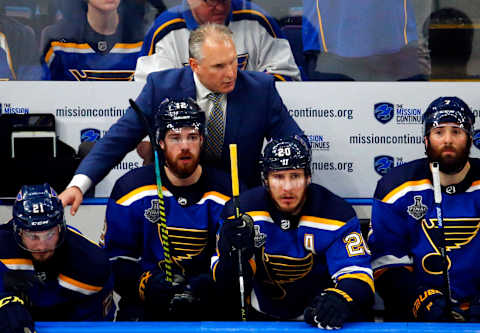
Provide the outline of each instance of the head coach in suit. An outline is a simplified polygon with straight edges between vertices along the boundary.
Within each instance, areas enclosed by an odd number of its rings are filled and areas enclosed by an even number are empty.
[[[231,32],[225,25],[207,24],[199,27],[191,33],[189,40],[190,67],[154,72],[149,75],[146,83],[136,102],[146,114],[150,121],[161,102],[168,98],[193,98],[207,113],[207,132],[205,154],[207,161],[230,171],[228,144],[236,143],[238,147],[238,156],[239,178],[249,186],[260,185],[260,175],[258,165],[264,139],[295,135],[303,135],[302,131],[288,112],[279,95],[272,76],[264,73],[237,70],[237,55]],[[83,199],[83,195],[90,186],[97,183],[137,145],[147,133],[135,112],[130,108],[109,130],[82,161],[68,187],[60,196],[64,205],[72,205],[70,213],[74,214]]]

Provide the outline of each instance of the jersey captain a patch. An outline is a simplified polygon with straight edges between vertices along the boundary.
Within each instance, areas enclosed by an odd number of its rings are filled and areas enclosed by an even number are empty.
[[[412,217],[417,220],[419,220],[423,218],[426,214],[428,210],[428,207],[422,203],[422,197],[421,195],[417,195],[413,197],[414,201],[415,202],[411,205],[407,207],[407,213]]]

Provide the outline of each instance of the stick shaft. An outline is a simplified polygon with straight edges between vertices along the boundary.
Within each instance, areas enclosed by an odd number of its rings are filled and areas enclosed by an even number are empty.
[[[169,283],[173,282],[172,267],[172,263],[168,233],[167,223],[166,219],[164,197],[163,197],[161,176],[160,175],[159,148],[152,130],[143,112],[137,104],[131,99],[129,99],[130,104],[141,121],[148,134],[154,153],[155,172],[157,188],[157,193],[159,205],[159,226],[165,261],[165,271],[166,279]]]
[[[443,272],[442,273],[444,281],[444,288],[446,293],[449,309],[451,309],[451,295],[450,280],[448,270],[448,261],[446,251],[445,241],[444,222],[443,224],[442,199],[440,179],[439,164],[438,162],[432,162],[432,174],[434,193],[434,199],[437,218],[437,224],[440,234],[440,243],[438,246],[440,253],[442,261]]]
[[[236,218],[240,218],[241,214],[240,212],[239,197],[239,182],[238,175],[237,152],[237,144],[229,144],[230,154],[231,168],[232,190],[232,199]],[[242,253],[240,249],[237,250],[238,268],[238,272],[239,286],[241,302],[241,320],[246,322],[247,318],[246,315],[245,294],[244,277],[243,273],[242,260]]]

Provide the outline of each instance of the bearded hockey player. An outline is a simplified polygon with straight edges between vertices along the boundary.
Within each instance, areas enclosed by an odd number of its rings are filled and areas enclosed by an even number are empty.
[[[306,143],[297,137],[272,140],[265,148],[261,161],[263,186],[255,188],[241,194],[239,198],[240,209],[245,214],[234,220],[234,209],[232,200],[227,204],[222,214],[223,220],[218,237],[217,256],[212,259],[215,280],[220,284],[235,285],[237,281],[238,251],[241,251],[242,267],[246,283],[246,293],[250,299],[248,319],[257,320],[304,320],[309,324],[323,328],[341,328],[344,322],[365,318],[373,303],[374,289],[369,253],[364,243],[358,220],[352,207],[343,200],[320,185],[311,184],[311,153]]]
[[[34,332],[34,321],[90,321],[113,320],[115,309],[113,301],[113,281],[109,262],[104,252],[99,246],[83,237],[80,233],[66,226],[63,207],[54,190],[47,184],[41,185],[26,185],[22,187],[13,206],[13,219],[0,229],[0,332],[5,333],[15,333]]]
[[[160,168],[166,224],[168,232],[169,253],[173,262],[173,283],[168,281],[165,263],[165,241],[161,239],[159,223],[161,211],[155,175],[155,165],[150,165],[133,170],[116,181],[107,207],[105,229],[105,246],[113,263],[115,278],[115,291],[121,295],[117,320],[196,320],[219,319],[223,310],[229,309],[220,305],[209,269],[210,259],[215,249],[215,236],[221,211],[231,192],[230,178],[224,173],[214,169],[202,167],[200,159],[204,139],[205,115],[193,99],[167,99],[159,107],[155,114],[156,139],[163,153],[165,161]]]
[[[385,319],[395,321],[415,320],[422,321],[476,321],[480,320],[479,286],[480,272],[472,269],[472,264],[480,252],[480,241],[477,234],[480,226],[480,196],[479,192],[480,174],[480,160],[469,157],[475,120],[472,112],[466,103],[458,97],[440,97],[430,104],[423,115],[426,158],[418,159],[395,168],[378,181],[372,208],[372,223],[368,242],[371,248],[376,287],[385,304]],[[439,177],[441,188],[441,214],[444,219],[439,219],[435,203],[432,175],[432,164],[439,163]]]

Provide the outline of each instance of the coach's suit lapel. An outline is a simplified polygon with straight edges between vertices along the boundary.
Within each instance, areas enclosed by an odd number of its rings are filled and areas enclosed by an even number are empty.
[[[246,96],[246,92],[242,90],[242,80],[240,80],[240,72],[239,72],[234,90],[231,93],[227,94],[226,126],[225,131],[225,137],[230,142],[224,141],[224,146],[223,148],[227,155],[229,156],[228,148],[229,149],[228,143],[236,143],[238,144],[237,140],[239,136],[239,131],[241,131],[240,124],[242,124],[242,112],[243,114],[242,105],[248,102],[241,99]]]
[[[181,85],[180,83],[181,88],[181,92],[183,95],[184,93],[186,97],[192,97],[195,101],[196,99],[196,89],[194,80],[193,76],[193,72],[190,67],[186,67],[184,72],[185,78],[184,80],[181,80]]]

